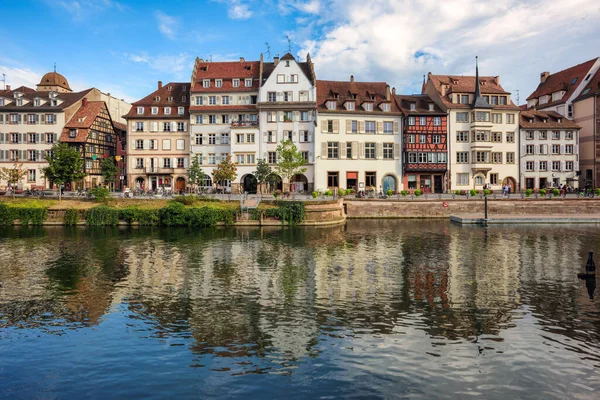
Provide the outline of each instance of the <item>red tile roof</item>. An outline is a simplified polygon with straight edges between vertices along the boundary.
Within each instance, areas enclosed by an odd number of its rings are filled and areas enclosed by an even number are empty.
[[[192,92],[221,92],[232,91],[241,92],[258,90],[260,73],[260,61],[248,61],[242,60],[238,61],[216,62],[208,62],[197,58],[194,67],[192,75]],[[245,78],[253,78],[253,83],[252,87],[245,87],[244,82]],[[207,88],[203,88],[203,79],[211,79],[211,87]],[[219,88],[215,87],[215,79],[223,79],[223,86]],[[240,87],[233,87],[232,82],[233,79],[240,79]]]
[[[87,101],[87,104],[81,106],[68,122],[64,126],[60,140],[66,142],[85,142],[89,133],[89,129],[104,109],[108,115],[108,112],[105,103],[102,101]],[[77,129],[77,134],[75,138],[69,137],[69,129]]]
[[[435,115],[446,115],[446,113],[431,99],[429,95],[425,94],[421,95],[395,95],[394,97],[400,110],[406,115],[416,115],[420,114]],[[415,110],[411,111],[410,106],[411,102],[415,104]],[[432,111],[429,110],[429,104],[434,104],[434,110]]]
[[[598,70],[589,80],[584,88],[578,97],[573,101],[579,101],[595,95],[597,96],[600,95],[600,70]]]
[[[150,94],[137,102],[132,103],[132,107],[128,113],[123,118],[154,118],[189,119],[190,85],[186,82],[170,82]],[[138,114],[137,110],[137,106],[144,107],[144,114]],[[185,111],[183,115],[178,115],[178,107],[184,107]],[[164,107],[171,107],[171,114],[164,114]],[[152,114],[151,107],[158,107],[158,114]],[[171,96],[172,101],[168,101]]]
[[[545,82],[539,84],[535,91],[526,99],[529,100],[545,95],[550,95],[555,92],[562,91],[566,92],[561,99],[541,105],[546,107],[566,102],[581,83],[597,59],[598,58],[593,59],[577,65],[555,73],[548,76]]]
[[[311,84],[315,85],[316,77],[314,71],[314,67],[310,58],[310,54],[307,54],[307,58],[305,62],[298,62],[290,53],[286,53],[281,59],[280,61],[292,60],[297,62],[298,65]],[[274,62],[263,62],[262,82],[265,82],[267,80],[274,70],[276,66]]]
[[[565,117],[558,113],[553,111],[540,111],[532,109],[533,110],[523,111],[520,114],[520,128],[525,129],[580,129],[582,128]]]
[[[438,92],[445,106],[452,108],[471,108],[473,104],[460,104],[452,102],[450,95],[454,93],[467,94],[474,94],[476,85],[475,76],[438,75],[434,75],[430,73],[428,76],[428,80]],[[505,90],[500,84],[498,76],[479,76],[480,86],[480,90],[481,94],[486,95],[503,94],[507,95],[507,105],[493,105],[493,109],[517,109],[510,99],[510,93]],[[442,86],[446,85],[446,95],[442,96]]]
[[[122,123],[113,121],[113,125],[114,125],[116,129],[123,131],[127,131],[127,125]]]
[[[389,85],[385,82],[359,82],[337,81],[327,81],[317,80],[317,110],[320,112],[341,113],[372,113],[399,114],[400,110],[395,101],[392,101],[390,93],[390,100],[387,100],[387,95],[389,91]],[[347,111],[344,103],[348,100],[355,101],[355,111]],[[379,105],[386,102],[390,102],[390,112],[383,112]],[[373,111],[367,111],[361,106],[365,102],[373,102]],[[336,101],[336,110],[329,110],[326,105],[327,101]]]
[[[23,106],[17,106],[14,102],[5,106],[0,108],[0,110],[13,111],[20,111],[24,112],[31,111],[43,112],[50,111],[61,111],[79,101],[94,89],[90,88],[80,92],[63,93],[55,92],[57,99],[61,101],[59,105],[55,106],[51,106],[49,102],[40,106],[34,106],[32,102]],[[17,92],[23,93],[22,99],[23,98],[31,101],[36,98],[49,99],[49,92],[45,91],[37,91],[28,87],[23,86],[6,92],[2,94],[3,97],[14,98],[14,93]]]

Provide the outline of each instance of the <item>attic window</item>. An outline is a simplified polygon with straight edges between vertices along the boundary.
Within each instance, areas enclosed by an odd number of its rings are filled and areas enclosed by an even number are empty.
[[[167,90],[168,88],[168,91],[171,91],[172,90],[172,86],[168,86]]]
[[[483,87],[484,86],[486,85],[486,81],[480,81],[480,83]]]
[[[452,83],[456,85],[457,83],[458,85],[458,80],[454,79],[453,78]]]
[[[390,103],[382,103],[380,106],[383,111],[385,112],[389,112],[391,108]]]
[[[530,119],[529,122],[532,123],[534,122],[534,119]]]
[[[240,85],[240,79],[233,79],[232,82],[232,86],[235,87],[239,87]]]
[[[571,82],[570,86],[571,85],[574,85],[577,81],[578,78],[576,76]]]
[[[187,90],[187,86],[184,85],[182,88],[182,90],[185,90],[183,91]]]
[[[586,88],[582,93],[582,95],[583,95],[587,94],[590,90],[590,88]]]
[[[334,101],[328,101],[326,105],[329,110],[335,110],[336,108],[336,102]]]
[[[363,107],[365,110],[366,111],[373,111],[373,104],[371,103],[363,103]]]
[[[79,117],[78,120],[79,124],[80,123],[84,122],[86,117]]]
[[[339,98],[339,94],[338,93],[334,93],[334,98],[338,99]]]
[[[375,100],[375,95],[371,95],[371,100]]]
[[[185,103],[187,99],[187,97],[186,96],[182,96],[182,102],[184,102]]]
[[[251,66],[245,66],[245,70],[251,71],[249,70],[251,70]]]
[[[356,93],[352,93],[352,98],[355,99],[357,98],[357,94]]]
[[[286,67],[289,67],[290,65],[290,61],[288,60],[286,60]]]
[[[52,99],[51,102],[51,106],[56,106],[58,105],[58,101],[56,99]]]
[[[410,103],[410,111],[415,111],[416,109],[416,104],[414,103]]]
[[[69,132],[69,137],[72,138],[76,138],[77,132],[77,130],[75,129],[70,129]]]
[[[434,111],[434,105],[435,104],[431,103],[429,105],[429,111]]]
[[[17,106],[22,106],[23,104],[23,99],[19,98],[16,103],[17,103]]]
[[[40,106],[41,102],[42,101],[38,98],[37,98],[35,99],[34,100],[34,106]]]
[[[160,96],[156,96],[155,99],[155,101],[159,102],[160,100]]]
[[[140,115],[144,113],[144,108],[142,107],[137,107],[137,114]]]
[[[168,102],[172,102],[173,101],[173,97],[169,96],[168,98]]]
[[[208,70],[208,66],[204,66],[199,69],[202,71],[207,71]]]
[[[355,103],[351,101],[347,102],[346,103],[346,110],[350,111],[354,111],[355,109]]]
[[[587,81],[591,76],[591,74],[588,74],[585,79]]]
[[[560,117],[558,120],[558,123],[562,123],[562,119]]]

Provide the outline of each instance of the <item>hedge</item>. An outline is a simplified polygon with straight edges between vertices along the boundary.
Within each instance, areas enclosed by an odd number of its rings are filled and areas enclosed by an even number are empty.
[[[46,207],[8,207],[6,204],[0,203],[0,225],[13,225],[15,220],[20,220],[22,225],[26,225],[30,224],[35,225],[42,225],[48,214],[48,211]]]

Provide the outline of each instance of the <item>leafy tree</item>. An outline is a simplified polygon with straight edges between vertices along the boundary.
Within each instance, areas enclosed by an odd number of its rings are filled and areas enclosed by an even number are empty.
[[[18,183],[24,179],[28,172],[26,168],[23,168],[23,163],[15,162],[11,168],[4,167],[0,169],[0,179],[5,180],[11,185],[9,186],[14,186],[18,185]],[[13,187],[12,194],[14,198],[16,188]]]
[[[289,184],[292,177],[298,174],[303,174],[307,168],[303,167],[306,163],[306,162],[301,153],[293,142],[289,140],[284,140],[277,148],[277,163],[275,167],[276,172],[285,180],[286,178]]]
[[[81,179],[85,176],[85,172],[83,171],[84,161],[79,151],[74,147],[69,146],[65,143],[58,143],[53,146],[50,155],[46,155],[45,159],[49,165],[43,169],[44,176],[53,184],[61,185]],[[59,189],[59,200],[61,200],[61,192]]]
[[[253,174],[256,178],[259,185],[260,191],[262,194],[262,185],[266,182],[268,178],[272,173],[272,169],[264,159],[258,159],[256,171],[253,172]]]
[[[234,181],[237,176],[237,164],[232,161],[231,155],[227,155],[227,159],[220,162],[217,166],[212,172],[213,177],[213,181],[221,183],[222,187],[225,181]]]
[[[114,183],[116,180],[116,176],[118,173],[118,169],[114,159],[114,157],[107,157],[101,160],[101,172],[103,176],[106,183]]]
[[[193,157],[192,162],[190,166],[187,171],[188,175],[188,181],[196,190],[199,185],[200,186],[203,180],[205,175],[198,161],[197,157]]]

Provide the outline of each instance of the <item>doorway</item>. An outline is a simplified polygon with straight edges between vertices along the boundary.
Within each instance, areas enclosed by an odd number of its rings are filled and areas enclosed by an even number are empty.
[[[539,188],[542,189],[546,188],[547,186],[547,178],[540,178],[539,183]]]
[[[176,179],[175,186],[175,191],[179,193],[181,193],[186,190],[185,189],[186,185],[185,180],[183,177],[179,177]]]
[[[431,187],[432,189],[431,182],[431,175],[420,175],[420,189],[425,193],[431,193]]]
[[[356,192],[357,191],[358,181],[358,172],[347,172],[346,175],[346,188],[348,189],[352,189]]]
[[[443,191],[442,175],[435,175],[434,178],[434,193],[442,193]]]
[[[257,180],[255,176],[251,174],[246,174],[242,181],[243,187],[243,191],[248,193],[251,194],[256,194],[257,192]]]
[[[392,192],[396,193],[396,180],[393,176],[389,175],[388,175],[384,177],[383,182],[383,193],[387,195],[388,190],[392,190]]]

